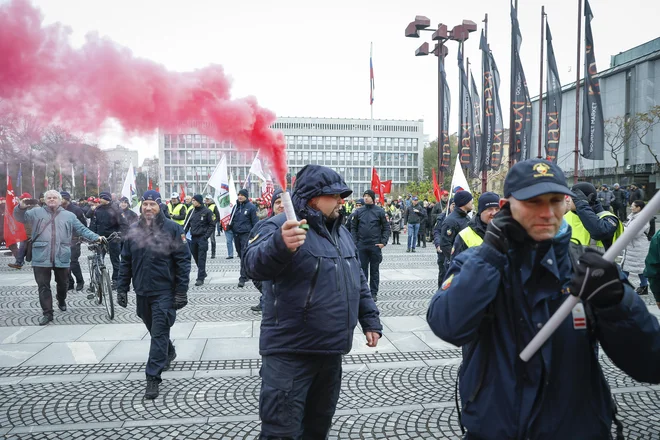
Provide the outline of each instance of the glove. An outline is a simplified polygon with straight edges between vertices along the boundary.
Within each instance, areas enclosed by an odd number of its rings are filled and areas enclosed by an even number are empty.
[[[624,294],[624,288],[619,276],[619,271],[616,263],[605,260],[597,251],[587,248],[584,253],[579,259],[579,263],[571,281],[571,294],[580,297],[581,299],[590,301],[595,307],[604,308],[616,305],[620,303]]]
[[[117,304],[124,308],[126,308],[128,304],[128,301],[127,292],[117,292]]]
[[[175,291],[173,309],[178,310],[186,306],[188,302],[187,292],[176,292]]]
[[[484,243],[488,244],[503,254],[506,254],[510,246],[510,241],[522,241],[527,235],[525,230],[512,216],[509,204],[505,204],[501,209],[487,226],[486,234],[484,236]]]
[[[572,199],[575,204],[576,200],[586,201],[590,206],[592,206],[597,202],[598,198],[596,193],[592,193],[588,196],[582,191],[578,189],[577,189],[573,191],[576,195],[577,196]]]

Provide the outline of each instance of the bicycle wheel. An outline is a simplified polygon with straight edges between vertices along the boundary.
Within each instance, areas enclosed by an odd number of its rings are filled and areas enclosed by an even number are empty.
[[[101,269],[96,265],[93,275],[93,284],[95,296],[95,301],[97,305],[102,304],[103,300],[103,291],[104,287],[102,283],[103,282],[101,273]]]
[[[101,271],[101,288],[103,299],[107,313],[108,319],[113,320],[114,318],[114,310],[113,293],[111,285],[110,277],[106,269],[104,267]]]

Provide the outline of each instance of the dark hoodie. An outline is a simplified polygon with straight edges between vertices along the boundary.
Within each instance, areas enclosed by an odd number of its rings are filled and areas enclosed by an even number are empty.
[[[377,308],[371,296],[367,282],[361,271],[356,248],[349,232],[342,224],[342,217],[330,220],[306,203],[313,197],[340,194],[343,199],[352,193],[339,174],[328,168],[316,165],[307,165],[296,175],[296,186],[292,198],[294,208],[299,219],[306,219],[309,227],[304,244],[294,252],[289,251],[282,238],[281,227],[286,220],[285,213],[276,215],[264,221],[258,232],[249,243],[244,256],[246,272],[249,277],[263,282],[263,312],[260,341],[260,352],[263,356],[278,353],[347,354],[352,346],[354,328],[359,320],[363,331],[382,332]]]

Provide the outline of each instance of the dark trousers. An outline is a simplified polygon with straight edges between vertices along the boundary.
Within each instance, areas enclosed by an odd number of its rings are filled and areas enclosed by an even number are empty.
[[[437,262],[439,267],[438,280],[438,288],[441,288],[444,278],[444,277],[446,273],[445,258],[444,254],[442,252],[438,252],[437,255]]]
[[[379,266],[382,260],[382,250],[375,245],[365,248],[359,248],[358,252],[362,270],[369,283],[370,289],[372,296],[376,296],[378,294],[379,284]]]
[[[80,283],[84,282],[84,280],[79,260],[81,253],[81,243],[74,244],[76,245],[71,245],[71,258],[70,269],[68,277],[68,285],[70,291],[74,286],[74,275],[75,277],[75,282]]]
[[[24,264],[30,243],[29,241],[24,241],[20,242],[20,247],[17,249],[16,254],[16,263],[22,265]]]
[[[259,403],[259,412],[262,423],[261,440],[308,439],[321,440],[326,438],[330,430],[340,392],[342,371],[341,367],[342,359],[341,355],[307,355],[280,354],[276,355],[263,356],[260,373],[262,380]]]
[[[116,283],[119,273],[119,268],[121,249],[121,244],[117,240],[113,240],[108,243],[108,252],[110,257],[110,261],[113,269],[111,279],[113,283]],[[105,254],[103,254],[103,259],[105,258]]]
[[[249,233],[245,233],[239,234],[234,233],[234,242],[237,252],[238,256],[241,260],[240,275],[239,281],[244,282],[248,280],[243,263],[243,255],[248,244]]]
[[[395,231],[392,232],[393,240],[393,244],[400,244],[400,233],[401,232]]]
[[[155,378],[160,382],[162,371],[166,364],[169,352],[174,349],[173,345],[170,339],[170,329],[174,323],[176,318],[176,312],[173,306],[173,294],[170,292],[165,292],[149,296],[140,295],[136,295],[136,313],[142,320],[151,336],[151,342],[148,360],[146,366],[146,375]]]
[[[43,267],[33,267],[33,271],[38,287],[40,305],[44,316],[48,316],[52,317],[53,313],[53,308],[52,293],[50,285],[51,277],[51,271],[55,272],[56,292],[56,296],[58,303],[64,302],[67,296],[69,268]]]
[[[613,212],[620,220],[624,221],[627,219],[626,206],[625,204],[619,203],[612,203],[612,206]]]
[[[210,240],[211,242],[211,253],[212,257],[215,257],[216,253],[216,241],[215,234],[211,234]]]
[[[203,280],[206,278],[207,274],[205,269],[208,249],[208,240],[204,239],[204,237],[192,237],[192,240],[188,243],[190,243],[190,250],[198,269],[197,280]]]

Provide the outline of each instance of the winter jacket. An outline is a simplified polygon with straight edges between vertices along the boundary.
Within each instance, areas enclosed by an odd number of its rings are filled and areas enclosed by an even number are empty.
[[[620,189],[614,189],[613,191],[612,189],[613,199],[612,203],[623,205],[626,203],[626,195],[624,190]]]
[[[187,292],[191,265],[190,260],[190,250],[182,227],[173,221],[165,218],[164,212],[160,211],[155,217],[151,226],[147,225],[143,216],[138,222],[131,225],[123,243],[117,287],[117,292],[128,292],[131,284],[136,294],[147,296],[151,293],[174,292]]]
[[[356,247],[350,234],[342,224],[341,216],[329,222],[320,212],[306,205],[315,196],[340,193],[344,198],[352,193],[340,176],[324,167],[308,164],[298,174],[292,199],[295,212],[299,219],[306,219],[309,227],[304,244],[294,252],[289,251],[282,238],[281,227],[286,220],[285,214],[280,214],[261,222],[259,231],[250,241],[243,257],[248,277],[263,282],[263,309],[260,338],[260,355],[279,353],[344,354],[351,350],[355,326],[359,320],[363,331],[383,332],[378,310],[371,296],[370,290],[361,268]]]
[[[647,235],[646,235],[649,229],[649,225],[647,222],[642,229],[625,248],[622,257],[621,267],[623,271],[632,274],[643,274],[645,267],[645,260],[649,250],[649,243]],[[625,223],[626,228],[631,225],[639,217],[639,213],[631,213]]]
[[[631,205],[634,201],[640,200],[644,201],[644,193],[642,189],[638,188],[630,192],[630,196],[629,201]]]
[[[404,220],[405,224],[420,224],[424,222],[426,217],[426,209],[422,205],[418,203],[417,205],[411,205],[406,208],[404,216]]]
[[[649,250],[645,260],[645,269],[644,274],[649,280],[653,280],[660,285],[660,231],[658,231],[653,236],[649,246]],[[660,297],[660,291],[654,292]]]
[[[22,209],[17,205],[14,210],[14,217],[18,222],[31,225],[33,232],[32,255],[32,267],[46,267],[69,268],[71,261],[71,241],[74,233],[90,241],[97,241],[100,237],[82,224],[74,214],[59,206],[54,211],[47,207],[40,207],[29,210]],[[48,224],[53,217],[54,221]]]
[[[598,440],[611,438],[613,407],[609,388],[599,362],[597,342],[617,366],[638,382],[660,383],[660,326],[630,285],[624,281],[624,295],[620,304],[601,309],[590,307],[595,316],[594,334],[585,328],[576,328],[570,315],[540,350],[526,363],[519,358],[519,353],[565,300],[561,290],[569,285],[573,272],[569,250],[570,230],[565,221],[559,234],[552,241],[515,243],[505,256],[486,244],[466,250],[452,261],[442,287],[431,300],[426,320],[437,337],[463,348],[463,363],[459,371],[459,386],[462,410],[462,422],[468,431],[467,439],[491,440],[514,439],[554,440],[559,439]]]
[[[477,235],[483,239],[486,232],[487,224],[484,223],[479,215],[475,215],[473,219],[469,222],[467,227],[474,231]],[[455,238],[451,252],[451,259],[455,258],[461,253],[469,248],[461,236],[461,231],[459,231]]]
[[[613,237],[619,225],[619,221],[616,216],[610,215],[601,218],[597,215],[604,210],[598,201],[591,206],[587,201],[574,199],[574,203],[576,208],[575,212],[585,228],[589,233],[592,239],[596,241],[602,241],[606,250],[611,246]]]
[[[447,216],[442,225],[440,235],[440,248],[445,257],[446,261],[449,261],[454,241],[459,232],[467,226],[470,220],[465,211],[457,207],[452,213]]]
[[[352,225],[351,229],[355,244],[359,248],[370,248],[377,244],[387,244],[390,234],[390,226],[384,210],[380,207],[373,204],[369,205],[365,203],[364,207],[356,212],[352,219]]]
[[[434,228],[438,218],[446,209],[442,201],[438,201],[434,206],[431,211],[431,215],[430,220],[431,220],[430,227]]]
[[[232,218],[230,224],[231,230],[235,235],[244,234],[248,234],[251,230],[258,222],[256,207],[250,202],[246,200],[246,201],[242,203],[238,202],[234,207],[232,213]]]
[[[441,246],[441,234],[442,226],[447,215],[446,210],[440,214],[436,220],[433,230],[433,242],[436,249]]]
[[[614,195],[611,191],[607,190],[608,191],[601,191],[597,193],[597,197],[602,206],[606,209],[608,209],[611,205],[614,200],[615,196]]]
[[[96,233],[107,238],[113,233],[119,231],[119,213],[112,203],[109,203],[105,205],[100,205],[93,211],[92,218],[92,223],[89,225],[91,230]]]
[[[122,241],[125,241],[127,235],[129,231],[130,226],[134,223],[138,221],[139,217],[135,212],[130,209],[121,210],[120,215],[120,232],[122,237]]]
[[[403,216],[401,210],[397,208],[393,211],[392,211],[390,215],[391,231],[394,232],[400,232],[402,228],[402,224]]]
[[[184,229],[185,233],[190,232],[192,237],[201,239],[208,240],[214,232],[215,224],[212,213],[205,205],[200,205],[189,212],[185,224]]]

